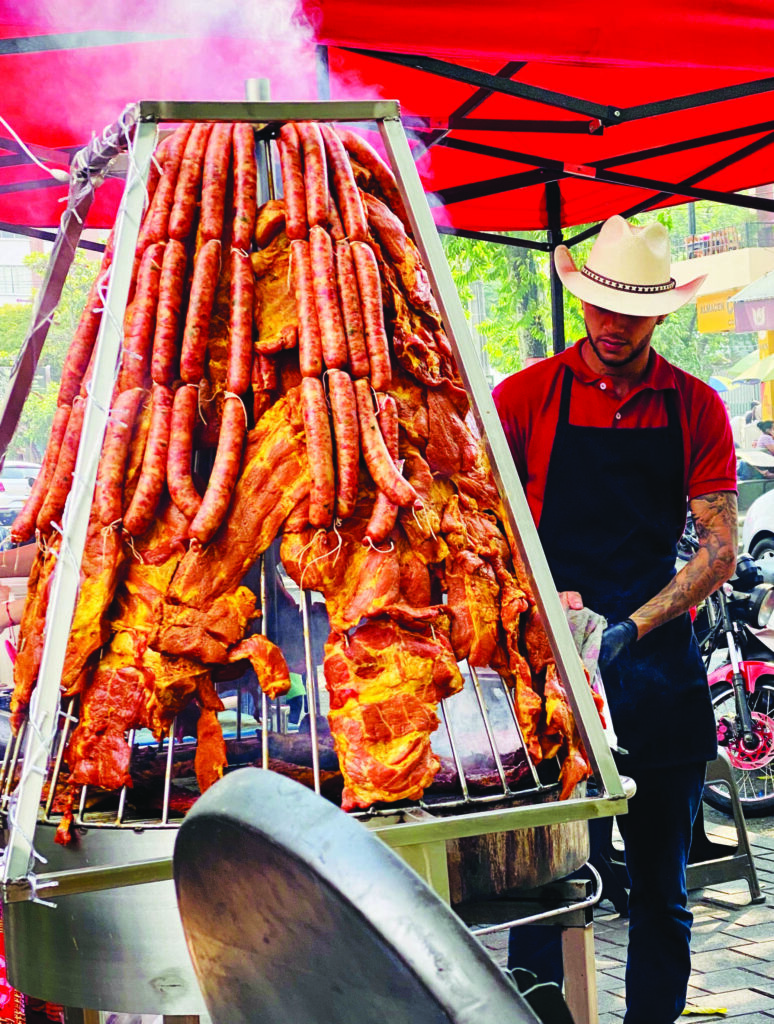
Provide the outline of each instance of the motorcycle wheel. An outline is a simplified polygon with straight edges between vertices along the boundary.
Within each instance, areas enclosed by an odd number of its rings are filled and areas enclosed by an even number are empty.
[[[731,762],[731,768],[745,816],[760,817],[774,813],[774,675],[761,677],[758,681],[754,693],[748,697],[749,704],[760,745],[756,751],[748,752],[738,743],[723,745]],[[735,715],[735,702],[733,688],[729,683],[723,682],[711,687],[711,697],[716,721],[722,729],[722,719],[733,719]],[[715,809],[727,814],[732,815],[731,803],[726,787],[718,784],[707,784],[704,791],[704,800]]]

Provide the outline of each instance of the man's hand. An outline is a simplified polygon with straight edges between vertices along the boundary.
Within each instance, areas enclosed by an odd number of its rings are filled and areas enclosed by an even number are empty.
[[[599,669],[603,670],[615,660],[625,649],[633,644],[638,639],[638,628],[631,619],[627,618],[620,622],[607,627],[602,634],[598,664]]]
[[[566,610],[581,610],[583,607],[583,602],[580,593],[571,591],[566,591],[559,594],[561,606]]]

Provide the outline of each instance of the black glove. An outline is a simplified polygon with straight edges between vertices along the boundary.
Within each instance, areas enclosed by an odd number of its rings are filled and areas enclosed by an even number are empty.
[[[619,656],[623,651],[637,640],[638,636],[637,626],[631,619],[627,618],[620,622],[609,626],[603,631],[598,662],[599,669],[603,670]]]

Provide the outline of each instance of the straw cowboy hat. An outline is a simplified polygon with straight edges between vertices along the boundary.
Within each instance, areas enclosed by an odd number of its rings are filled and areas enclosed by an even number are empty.
[[[555,266],[562,283],[575,296],[594,305],[620,313],[639,316],[659,316],[673,312],[694,298],[707,275],[703,275],[680,282],[676,277],[687,278],[685,265],[670,266],[670,248],[668,232],[662,224],[655,222],[642,227],[633,226],[620,216],[614,215],[603,224],[584,267],[578,270],[568,248],[562,245],[555,249]]]

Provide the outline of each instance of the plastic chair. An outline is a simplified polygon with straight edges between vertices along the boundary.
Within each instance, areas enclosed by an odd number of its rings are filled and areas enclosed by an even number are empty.
[[[174,874],[183,928],[208,1012],[217,1024],[385,1024],[482,1024],[535,1024],[539,1020],[515,986],[460,921],[412,869],[361,824],[298,783],[269,771],[245,767],[223,778],[201,797],[180,827],[174,850]]]

